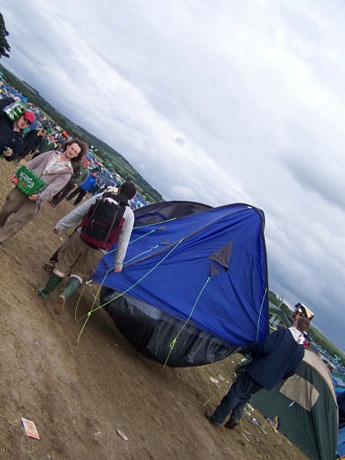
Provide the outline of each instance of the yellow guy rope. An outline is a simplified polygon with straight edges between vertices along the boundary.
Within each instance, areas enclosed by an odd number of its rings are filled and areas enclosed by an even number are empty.
[[[96,308],[93,308],[96,301],[98,297],[99,292],[103,285],[107,276],[108,276],[109,272],[113,270],[112,268],[109,268],[104,277],[99,287],[95,298],[89,311],[86,315],[86,319],[78,336],[77,341],[79,341],[82,334],[90,317],[92,313],[104,307],[113,301],[119,298],[128,292],[136,286],[158,267],[182,242],[185,239],[183,238],[178,241],[172,249],[152,268],[142,277],[131,286],[127,290],[123,292]],[[79,305],[79,298],[78,303]]]

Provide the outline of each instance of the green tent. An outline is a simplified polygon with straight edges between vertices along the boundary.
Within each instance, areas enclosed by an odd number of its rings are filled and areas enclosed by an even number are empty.
[[[292,317],[290,320],[287,316],[283,310],[276,306],[271,302],[269,302],[269,322],[271,329],[275,330],[277,327],[281,326],[290,327],[292,323]]]
[[[327,367],[316,353],[306,349],[304,358],[295,375],[289,378],[270,391],[263,390],[254,395],[251,400],[252,405],[258,409],[262,414],[272,420],[278,416],[279,424],[279,430],[304,452],[311,460],[332,460],[336,458],[338,427],[338,410],[333,382]]]

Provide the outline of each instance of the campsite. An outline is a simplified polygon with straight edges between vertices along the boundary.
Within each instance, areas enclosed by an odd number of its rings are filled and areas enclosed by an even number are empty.
[[[58,219],[71,210],[71,204],[64,200],[56,209],[46,204],[39,215],[20,232],[3,245],[0,251],[2,313],[0,330],[2,349],[0,398],[3,410],[1,421],[0,459],[66,460],[73,459],[142,459],[165,460],[179,458],[208,460],[213,459],[303,459],[307,457],[264,417],[259,411],[248,408],[241,424],[236,430],[214,429],[203,416],[205,409],[213,409],[227,390],[236,364],[243,356],[234,354],[221,361],[203,366],[179,368],[166,367],[140,354],[119,331],[107,312],[101,309],[94,313],[81,333],[87,312],[93,303],[98,285],[88,284],[80,300],[78,293],[71,297],[65,312],[58,317],[52,313],[52,301],[45,302],[37,296],[36,290],[48,279],[43,266],[67,235],[58,236],[51,231]],[[12,186],[8,179],[13,169],[13,164],[0,161],[1,205]],[[37,428],[40,440],[25,436],[20,418],[32,420]]]

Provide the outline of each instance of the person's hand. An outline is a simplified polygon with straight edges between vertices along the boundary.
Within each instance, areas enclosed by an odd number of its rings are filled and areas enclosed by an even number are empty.
[[[60,230],[56,228],[54,228],[53,231],[54,233],[59,234],[60,234]]]
[[[120,273],[122,270],[122,268],[115,268],[114,271],[116,273]]]
[[[4,156],[6,157],[10,157],[12,155],[13,151],[11,148],[7,147],[5,151],[4,149]]]
[[[245,346],[241,348],[238,352],[243,355],[247,357],[247,356],[251,354],[252,350],[250,346]]]
[[[12,174],[10,178],[10,180],[12,183],[16,184],[20,181],[19,180],[16,175],[17,174]]]
[[[34,194],[28,197],[30,201],[36,202],[35,201],[37,200],[37,196],[39,195],[36,194]]]

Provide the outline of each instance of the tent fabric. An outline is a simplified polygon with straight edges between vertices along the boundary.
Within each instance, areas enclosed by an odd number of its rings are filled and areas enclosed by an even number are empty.
[[[287,327],[287,328],[291,326],[292,322],[287,316],[283,310],[275,305],[274,303],[270,302],[269,301],[270,325],[276,329],[278,325],[279,326],[283,326]]]
[[[118,298],[115,307],[111,304],[104,307],[116,324],[117,328],[123,333],[131,344],[141,353],[149,358],[170,366],[184,367],[202,365],[223,359],[232,353],[239,351],[238,347],[229,343],[206,332],[195,328],[193,324],[189,323],[185,324],[163,311],[158,309],[127,294]],[[102,300],[106,302],[115,296],[122,294],[104,286],[101,293]],[[178,340],[171,350],[170,346],[173,339],[178,336]]]
[[[138,315],[143,316],[133,298],[145,307],[146,311],[153,308],[166,313],[163,321],[174,321],[175,326],[168,345],[173,341],[175,349],[180,341],[187,341],[186,334],[193,330],[194,340],[197,347],[197,337],[205,333],[221,342],[219,360],[224,357],[224,343],[226,343],[230,352],[253,341],[263,341],[268,331],[268,288],[266,250],[264,236],[264,215],[262,211],[247,204],[236,204],[213,208],[197,203],[175,202],[167,203],[142,207],[135,214],[135,222],[122,273],[113,273],[114,250],[104,256],[95,273],[96,280],[108,288],[121,293],[131,307],[131,312],[125,329],[122,313],[121,322],[125,335],[131,335],[130,328],[137,308]],[[116,293],[112,303],[110,291],[102,289],[101,304],[108,302],[107,308],[116,323],[116,311],[122,301]],[[193,360],[178,356],[168,365],[193,365]],[[157,321],[151,319],[152,329],[158,327]],[[205,361],[198,359],[197,365],[210,362],[208,357]],[[167,344],[162,342],[160,346],[164,349]]]
[[[295,375],[270,391],[263,390],[254,395],[251,401],[252,405],[258,409],[266,416],[273,420],[275,416],[279,416],[279,429],[312,460],[326,460],[335,458],[337,446],[338,418],[338,412],[334,389],[332,386],[329,371],[318,355],[306,348],[304,358]]]
[[[342,458],[345,457],[345,426],[344,426],[339,429],[338,436],[337,455]]]
[[[325,383],[326,383],[334,401],[336,401],[336,394],[331,374],[328,368],[317,353],[308,353],[305,353],[303,360],[305,362],[314,369],[314,371],[319,373]]]
[[[317,389],[309,382],[305,379],[297,375],[293,375],[291,378],[287,379],[279,390],[281,394],[292,400],[298,404],[304,409],[310,412],[317,401],[319,397],[319,393]]]
[[[168,202],[163,202],[150,205],[141,208],[135,211],[136,226],[142,226],[148,224],[153,224],[158,222],[162,222],[167,220],[181,218],[181,217],[206,211],[212,209],[211,206],[199,203],[186,201],[170,201]]]

